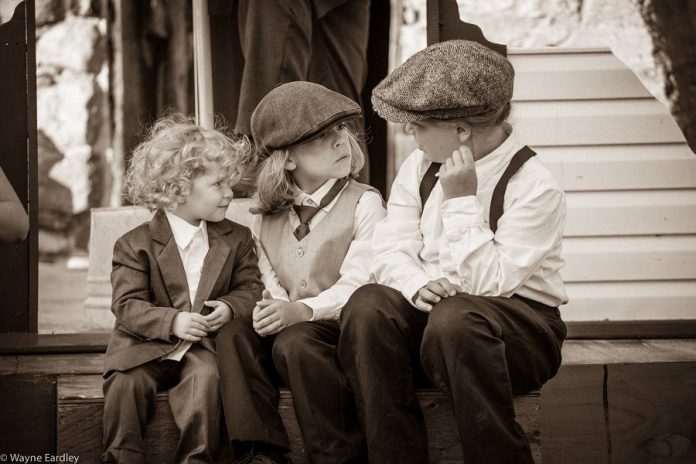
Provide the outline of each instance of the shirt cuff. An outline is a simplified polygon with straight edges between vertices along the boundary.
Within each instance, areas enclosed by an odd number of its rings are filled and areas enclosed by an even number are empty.
[[[403,285],[402,284],[401,292],[405,299],[415,308],[421,311],[423,310],[417,307],[414,303],[412,299],[417,292],[431,280],[426,274],[420,274],[410,279]]]
[[[452,241],[456,241],[460,239],[460,235],[467,229],[471,227],[479,227],[485,225],[484,209],[476,196],[470,195],[471,196],[460,197],[449,199],[442,203],[442,210],[443,230],[448,240]]]
[[[329,298],[320,295],[310,298],[297,300],[298,303],[302,303],[309,307],[313,311],[313,315],[310,321],[327,320],[338,320],[338,311],[336,311],[338,305]]]

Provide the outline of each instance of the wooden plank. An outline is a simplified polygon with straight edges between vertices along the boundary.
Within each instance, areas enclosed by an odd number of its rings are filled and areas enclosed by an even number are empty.
[[[696,280],[696,235],[681,236],[602,237],[566,238],[563,243],[563,254],[567,266],[561,271],[566,282],[597,282],[643,280],[657,281],[662,280]]]
[[[696,462],[696,403],[693,396],[696,391],[696,363],[625,365],[608,366],[607,396],[609,408],[609,429],[611,440],[611,462],[645,464],[651,463],[690,464]]]
[[[635,281],[633,282],[570,282],[565,285],[570,300],[569,304],[560,307],[565,321],[579,320],[624,320],[635,319],[648,320],[671,319],[696,319],[696,281]]]
[[[696,362],[696,339],[646,340],[568,340],[564,342],[562,353],[563,357],[563,365],[571,366],[580,365],[627,364],[663,363]]]
[[[93,353],[91,354],[70,354],[62,355],[58,354],[42,355],[16,355],[0,356],[0,375],[23,374],[30,374],[34,375],[47,374],[100,374],[103,370],[103,353]]]
[[[696,338],[696,318],[687,320],[671,320],[648,321],[644,320],[618,321],[596,321],[566,322],[568,330],[568,338],[575,339],[640,339],[649,338],[653,339]]]
[[[0,355],[15,354],[43,354],[66,353],[104,353],[110,336],[108,332],[96,333],[60,334],[44,334],[14,333],[0,334]]]
[[[660,190],[652,191],[572,192],[567,194],[568,217],[565,232],[565,237],[588,236],[693,234],[696,230],[696,190]]]
[[[691,189],[696,188],[696,157],[685,144],[645,145],[595,146],[543,147],[538,151],[537,157],[551,172],[566,192],[589,191],[624,190]]]
[[[541,146],[593,145],[675,143],[684,142],[684,136],[667,110],[659,101],[646,99],[626,99],[624,100],[599,100],[520,102],[514,103],[510,118],[520,139],[530,145]]]
[[[92,457],[101,442],[101,418],[103,405],[102,378],[96,375],[59,376],[57,390],[59,418],[58,443],[59,452],[67,452]],[[429,433],[429,451],[431,462],[446,463],[461,462],[461,449],[454,415],[449,399],[437,390],[422,390],[417,394],[424,414]],[[158,395],[155,415],[148,429],[148,436],[153,441],[148,441],[149,462],[160,462],[167,461],[177,437],[170,411],[166,402],[166,394]],[[518,421],[527,432],[536,462],[541,463],[540,404],[539,391],[515,398],[515,407]],[[304,464],[308,462],[289,390],[281,388],[278,408],[284,423],[293,452],[293,463]]]
[[[510,59],[515,69],[515,77],[513,101],[568,100],[590,99],[653,98],[634,73],[608,50],[591,53],[567,53],[557,49],[557,53],[533,54],[511,54]]]
[[[0,376],[0,409],[2,420],[0,420],[0,452],[4,455],[11,453],[17,453],[27,455],[42,456],[46,453],[53,453],[56,445],[56,378],[52,376],[19,375],[17,376]]]
[[[603,411],[603,366],[562,366],[557,375],[544,385],[541,396],[543,412],[541,425],[544,460],[544,464],[608,464],[605,421]]]

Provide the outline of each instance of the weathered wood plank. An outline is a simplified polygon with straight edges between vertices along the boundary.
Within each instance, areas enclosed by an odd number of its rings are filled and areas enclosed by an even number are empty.
[[[639,340],[565,340],[563,347],[563,364],[568,366],[581,365],[628,364],[661,363],[696,362],[696,339]]]
[[[684,136],[668,111],[659,101],[652,99],[628,99],[624,100],[599,100],[520,102],[513,104],[511,118],[518,136],[528,144],[541,147],[564,145],[594,145],[675,143],[684,142]]]
[[[603,368],[600,364],[593,366],[562,366],[557,375],[544,386],[542,393],[542,438],[545,464],[608,464],[605,420],[603,412]]]
[[[56,380],[54,376],[38,376],[26,375],[0,376],[0,443],[0,453],[5,456],[11,453],[42,456],[46,453],[53,453],[56,445]]]
[[[69,375],[59,377],[57,387],[58,409],[58,450],[91,458],[96,462],[99,458],[94,449],[101,449],[101,417],[103,405],[102,378],[97,375]],[[423,410],[429,435],[429,450],[431,462],[444,463],[462,463],[461,450],[454,414],[448,398],[437,390],[422,390],[418,393],[420,405]],[[159,394],[157,400],[156,412],[148,429],[146,440],[148,448],[148,462],[167,462],[173,459],[171,455],[177,436],[165,394]],[[536,462],[541,464],[540,403],[539,392],[515,398],[515,407],[518,421],[527,432]],[[279,408],[291,445],[294,463],[303,464],[307,462],[300,431],[295,416],[290,392],[286,389],[281,389]],[[230,452],[224,444],[218,454],[225,457]]]
[[[607,396],[609,407],[609,430],[611,438],[611,462],[618,463],[652,464],[657,463],[684,464],[696,462],[696,403],[693,396],[696,391],[696,363],[673,363],[668,364],[616,365],[608,366]]]
[[[0,375],[19,374],[30,374],[34,375],[45,374],[97,374],[103,371],[103,353],[93,353],[91,354],[69,354],[63,355],[59,354],[41,355],[18,355],[0,356]]]

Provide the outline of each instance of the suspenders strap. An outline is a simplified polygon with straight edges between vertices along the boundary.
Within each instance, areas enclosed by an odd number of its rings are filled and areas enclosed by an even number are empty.
[[[497,223],[503,213],[504,202],[504,198],[508,183],[511,178],[524,164],[527,161],[536,154],[534,151],[527,146],[523,146],[514,156],[498,182],[494,190],[490,206],[489,219],[489,225],[491,230],[495,233],[497,229]]]

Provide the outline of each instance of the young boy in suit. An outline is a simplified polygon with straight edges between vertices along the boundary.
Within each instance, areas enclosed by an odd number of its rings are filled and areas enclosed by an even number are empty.
[[[250,317],[256,302],[261,298],[262,289],[253,240],[247,228],[225,219],[225,212],[232,198],[231,184],[240,177],[234,162],[235,151],[246,149],[243,142],[234,143],[220,132],[201,128],[181,118],[170,117],[156,123],[148,139],[136,148],[127,177],[127,190],[131,201],[156,211],[153,219],[124,234],[115,244],[111,280],[113,289],[112,308],[116,322],[105,356],[104,409],[103,424],[104,462],[145,463],[144,436],[158,391],[169,389],[169,401],[180,436],[176,454],[176,462],[209,463],[218,440],[220,411],[219,382],[213,337],[222,326],[236,316]]]
[[[550,174],[533,156],[534,152],[518,141],[512,128],[507,122],[513,90],[514,69],[505,56],[472,41],[454,40],[433,45],[409,58],[374,89],[372,99],[375,110],[385,119],[406,124],[406,130],[413,135],[419,148],[403,162],[390,193],[386,219],[374,229],[372,271],[378,283],[358,288],[342,311],[339,358],[352,386],[365,426],[370,463],[428,463],[426,432],[413,381],[423,370],[430,382],[451,397],[466,464],[533,463],[525,433],[515,419],[513,396],[538,388],[558,371],[566,329],[557,307],[568,300],[559,271],[564,264],[560,254],[566,211],[564,193]]]

